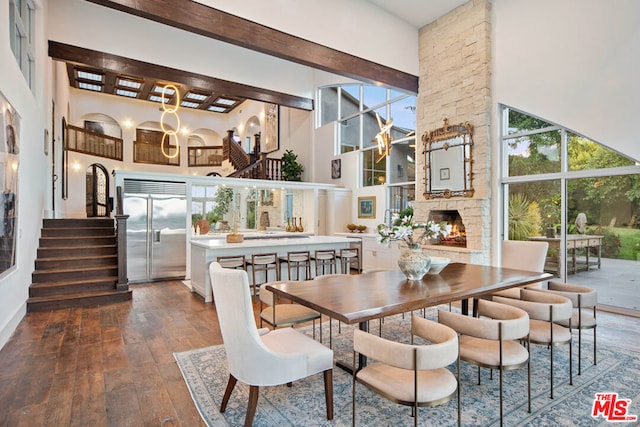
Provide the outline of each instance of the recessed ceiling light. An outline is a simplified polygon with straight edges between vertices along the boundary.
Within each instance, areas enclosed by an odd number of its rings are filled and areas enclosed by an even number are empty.
[[[142,83],[137,81],[130,80],[119,78],[118,79],[118,85],[121,86],[135,89],[139,89],[142,85]]]
[[[121,89],[116,89],[116,94],[122,96],[136,98],[138,94],[137,92]]]
[[[77,73],[77,77],[81,79],[91,80],[93,81],[102,82],[103,79],[103,75],[86,71],[82,71],[78,70]]]
[[[182,101],[181,103],[181,107],[182,106],[190,108],[195,108],[199,107],[200,104],[193,102],[186,101]]]
[[[233,105],[238,101],[225,98],[217,98],[215,102],[215,103],[225,105]]]
[[[154,86],[153,92],[160,93],[165,93],[165,95],[174,95],[175,91],[176,90],[167,87],[161,86],[155,85],[157,86]]]
[[[102,86],[100,85],[91,84],[83,82],[79,82],[78,85],[79,88],[94,91],[101,92],[102,90]]]
[[[228,110],[225,108],[221,107],[212,105],[207,108],[209,111],[218,112],[225,112]]]
[[[162,102],[162,96],[152,95],[148,97],[150,101],[158,102]]]
[[[185,98],[191,99],[199,101],[204,101],[207,97],[206,95],[192,92],[188,92],[185,96]]]

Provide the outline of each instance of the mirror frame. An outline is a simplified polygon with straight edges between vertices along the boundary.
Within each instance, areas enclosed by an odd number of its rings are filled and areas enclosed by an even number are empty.
[[[454,125],[450,125],[448,119],[445,117],[443,127],[432,130],[423,134],[421,138],[423,145],[423,153],[425,156],[425,165],[424,169],[425,173],[425,191],[423,195],[425,199],[459,197],[472,197],[474,193],[472,182],[472,157],[473,135],[473,126],[468,122],[461,123]],[[451,174],[463,173],[463,188],[436,190],[432,189],[432,164],[435,157],[442,150],[446,151],[455,147],[461,147],[463,154],[463,161],[458,170],[450,170]]]

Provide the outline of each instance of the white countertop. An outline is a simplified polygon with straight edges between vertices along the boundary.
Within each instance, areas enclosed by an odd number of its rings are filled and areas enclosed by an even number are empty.
[[[284,238],[279,236],[267,238],[258,238],[246,239],[240,243],[227,243],[225,239],[217,238],[192,240],[190,245],[208,249],[233,248],[249,248],[270,246],[268,247],[289,246],[293,244],[308,245],[346,243],[350,243],[358,240],[349,237],[335,236],[311,236],[300,233],[286,233]]]

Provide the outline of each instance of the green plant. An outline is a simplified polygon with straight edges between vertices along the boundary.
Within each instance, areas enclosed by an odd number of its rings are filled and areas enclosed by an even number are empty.
[[[537,202],[529,202],[525,195],[517,192],[509,197],[509,240],[525,240],[532,235],[536,235],[539,229],[541,221]]]
[[[287,149],[284,153],[281,159],[282,163],[281,168],[283,180],[288,181],[301,181],[301,176],[304,169],[302,165],[297,162],[297,155],[292,152],[294,151]]]
[[[218,188],[214,201],[216,205],[210,213],[212,214],[211,219],[217,218],[217,220],[222,219],[224,215],[228,212],[231,206],[233,199],[233,189],[228,187],[221,187],[223,188]],[[209,212],[207,215],[207,221],[212,222],[209,218]]]
[[[595,226],[597,227],[587,229],[586,234],[597,235],[605,236],[602,240],[601,255],[607,258],[616,258],[620,251],[622,244],[619,235],[605,227],[599,226]]]
[[[197,221],[203,218],[202,214],[201,214],[196,213],[192,214],[192,225],[195,225],[196,221]]]

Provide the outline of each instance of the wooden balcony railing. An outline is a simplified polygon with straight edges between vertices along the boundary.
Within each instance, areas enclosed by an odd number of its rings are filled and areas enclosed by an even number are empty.
[[[202,147],[188,147],[188,167],[209,166],[221,166],[224,159],[223,150],[223,146],[206,146]]]
[[[258,179],[269,180],[282,180],[281,159],[272,158],[268,158],[266,153],[262,153],[259,160],[245,168],[237,171],[229,175],[229,177]]]
[[[73,151],[96,156],[122,161],[123,159],[123,139],[105,135],[86,129],[77,127],[67,124],[65,129],[66,133],[65,142],[67,150]]]
[[[142,163],[162,165],[179,166],[180,164],[180,155],[173,158],[169,158],[163,155],[160,145],[151,143],[134,141],[134,163]],[[175,151],[175,146],[172,145],[168,147],[169,154],[173,154]]]

